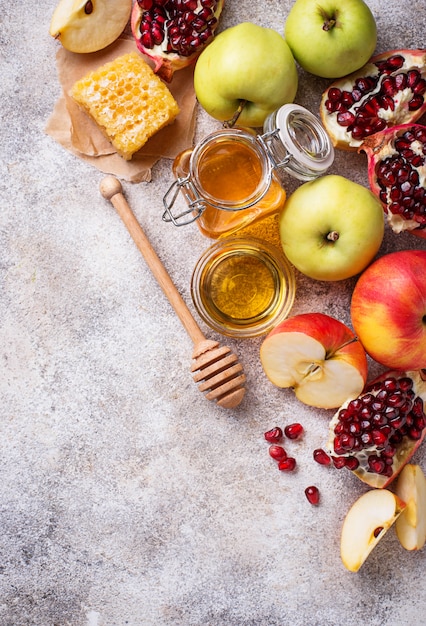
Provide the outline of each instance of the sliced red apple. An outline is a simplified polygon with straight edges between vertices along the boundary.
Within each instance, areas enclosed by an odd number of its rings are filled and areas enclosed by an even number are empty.
[[[352,506],[346,516],[342,527],[341,538],[341,558],[344,565],[350,572],[357,572],[363,564],[368,556],[380,540],[397,519],[404,509],[406,505],[397,495],[386,489],[374,489],[363,494]]]
[[[397,521],[395,527],[398,538],[402,546],[408,550],[420,550],[426,544],[426,478],[420,466],[412,464],[407,464],[400,473],[396,487],[396,495],[408,504]]]
[[[121,34],[130,18],[132,4],[132,0],[60,0],[52,16],[49,31],[51,36],[60,41],[64,48],[74,53],[87,53],[99,51],[115,41]]]
[[[293,388],[296,397],[307,405],[323,408],[336,408],[348,399],[355,397],[363,390],[367,377],[367,360],[365,351],[352,331],[340,321],[322,313],[306,313],[287,318],[268,334],[260,347],[260,359],[266,376],[275,385],[282,388]]]

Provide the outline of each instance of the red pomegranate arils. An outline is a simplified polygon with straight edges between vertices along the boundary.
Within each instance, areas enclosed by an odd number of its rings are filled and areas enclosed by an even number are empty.
[[[315,486],[308,486],[305,490],[305,494],[310,504],[314,505],[318,505],[320,500],[320,493],[317,487]]]
[[[421,237],[426,237],[426,186],[424,172],[426,160],[426,127],[418,124],[407,124],[391,128],[373,136],[365,141],[361,149],[365,152],[369,160],[368,176],[371,189],[379,198],[382,204],[391,228],[397,233],[407,230]]]
[[[292,457],[286,457],[288,458],[282,460],[278,462],[278,469],[281,471],[286,471],[290,472],[294,470],[296,466],[296,460]]]
[[[285,460],[287,458],[287,454],[284,448],[283,447],[276,444],[272,444],[269,448],[269,454],[274,460],[279,461]]]
[[[283,432],[281,428],[277,426],[264,433],[264,439],[270,443],[278,443],[283,437]]]
[[[329,455],[322,449],[315,449],[313,453],[313,457],[315,461],[321,465],[323,465],[327,466],[331,464],[331,459]]]
[[[416,121],[426,109],[426,50],[402,50],[400,51],[390,51],[373,57],[364,67],[350,75],[337,80],[324,92],[320,108],[321,118],[336,147],[351,150],[358,149],[366,138],[389,127]]]
[[[327,448],[330,452],[334,466],[338,469],[345,467],[353,471],[363,480],[372,486],[383,487],[394,477],[409,458],[425,435],[426,419],[424,400],[426,396],[426,386],[419,372],[410,372],[410,377],[398,372],[385,375],[375,382],[367,386],[363,394],[357,398],[347,402],[334,416],[330,424],[330,433]]]
[[[297,439],[301,437],[304,431],[303,427],[301,424],[297,423],[293,423],[288,425],[284,428],[284,433],[286,437],[293,440]]]

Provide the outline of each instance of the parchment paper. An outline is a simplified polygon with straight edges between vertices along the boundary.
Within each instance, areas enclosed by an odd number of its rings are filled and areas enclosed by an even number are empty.
[[[66,149],[103,172],[112,174],[131,182],[149,181],[151,177],[151,167],[161,158],[173,159],[179,153],[192,145],[194,131],[196,98],[193,86],[193,66],[175,72],[171,83],[167,85],[180,106],[180,112],[175,121],[155,134],[133,157],[131,161],[127,161],[117,154],[114,148],[94,122],[69,96],[69,91],[76,80],[104,64],[124,54],[137,50],[134,40],[125,37],[119,39],[111,45],[99,52],[88,54],[71,53],[60,46],[56,56],[58,76],[62,89],[62,94],[56,103],[45,129],[48,134]],[[148,58],[144,57],[146,61],[152,64]]]

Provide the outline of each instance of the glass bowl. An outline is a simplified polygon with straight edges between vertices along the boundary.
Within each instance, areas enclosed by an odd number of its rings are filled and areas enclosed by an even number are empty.
[[[199,259],[194,269],[191,280],[191,296],[197,312],[207,325],[221,334],[238,338],[248,338],[265,334],[287,317],[293,305],[296,287],[294,270],[281,251],[267,243],[254,238],[229,237],[218,241],[207,249]]]

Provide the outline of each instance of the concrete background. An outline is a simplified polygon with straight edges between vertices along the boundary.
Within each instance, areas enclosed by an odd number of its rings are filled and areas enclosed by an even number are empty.
[[[228,412],[211,405],[196,389],[189,373],[192,344],[163,296],[116,213],[99,195],[100,172],[64,150],[43,131],[60,92],[54,61],[58,44],[47,35],[55,1],[44,0],[28,4],[2,3],[1,48],[0,340],[1,360],[0,383],[0,622],[1,626],[307,626],[328,625],[415,626],[426,623],[425,569],[426,551],[411,555],[400,547],[393,531],[388,533],[358,574],[349,574],[339,561],[340,525],[351,503],[367,489],[354,477],[318,466],[312,460],[312,450],[325,442],[330,411],[321,411],[298,404],[290,391],[277,390],[265,379],[259,360],[260,339],[225,342],[238,352],[247,374],[247,395],[240,407]],[[171,179],[171,162],[163,159],[153,169],[152,183],[124,184],[128,200],[190,307],[189,282],[193,266],[208,243],[195,226],[177,229],[161,221],[162,197]],[[369,1],[379,30],[377,51],[424,46],[426,31],[424,2]],[[327,285],[297,275],[297,297],[292,313],[322,311],[349,323],[349,303],[355,279]],[[246,20],[281,31],[291,0],[267,0],[262,3],[227,0],[221,28]],[[289,445],[300,465],[293,475],[281,475],[269,458],[263,432],[276,424],[284,425],[298,419],[307,431],[302,441]],[[332,171],[367,185],[365,157],[338,153]],[[317,112],[321,93],[328,83],[301,73],[297,101]],[[426,244],[409,235],[397,236],[387,230],[380,254],[403,248],[425,248]],[[198,110],[196,140],[219,125]],[[309,483],[321,488],[321,506],[313,508],[302,492]],[[414,458],[426,470],[425,448]],[[209,337],[222,339],[202,326]],[[370,363],[372,375],[381,369]]]

